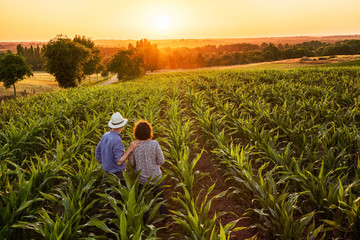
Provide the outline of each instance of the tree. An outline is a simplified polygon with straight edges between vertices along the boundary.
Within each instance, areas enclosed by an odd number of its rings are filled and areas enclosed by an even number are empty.
[[[97,79],[98,81],[98,74],[104,71],[105,70],[105,66],[103,64],[99,64],[96,69]]]
[[[73,41],[65,36],[59,35],[50,40],[48,44],[44,46],[44,55],[46,62],[45,66],[49,73],[53,74],[60,87],[66,88],[70,87],[74,87],[81,83],[84,76],[84,64],[88,62],[90,58],[92,50],[79,43]]]
[[[144,63],[145,70],[148,70],[153,71],[158,69],[160,52],[156,44],[152,44],[146,39],[140,39],[142,40],[136,42],[135,52],[136,52],[141,55],[142,55]],[[132,50],[130,44],[128,50]]]
[[[20,55],[24,56],[24,49],[21,44],[18,44],[17,47],[17,54]]]
[[[16,92],[15,83],[22,80],[27,76],[31,76],[32,72],[30,67],[25,61],[24,57],[14,54],[8,53],[4,55],[3,55],[0,60],[0,82],[3,82],[4,86],[4,87],[8,89],[9,87],[13,86],[14,90],[14,95],[16,98]]]
[[[274,44],[270,43],[269,44],[263,51],[263,55],[266,61],[273,61],[278,60],[280,56],[280,52],[279,50]]]
[[[86,36],[79,37],[81,36],[75,36],[75,39],[74,37],[73,41],[81,44],[89,49],[90,49],[90,54],[89,59],[88,61],[84,63],[83,67],[84,75],[88,75],[89,77],[89,82],[90,80],[90,75],[96,73],[97,69],[100,64],[100,49],[94,45],[96,44],[89,38],[84,37]]]
[[[267,43],[263,42],[261,45],[261,48],[264,49],[268,47],[269,45]]]
[[[42,70],[43,68],[43,58],[41,54],[41,50],[39,45],[35,48],[32,46],[30,46],[30,48],[25,47],[25,48],[20,44],[18,44],[17,47],[17,53],[18,55],[22,55],[25,59],[27,63],[31,66],[32,70],[36,71],[37,70]]]
[[[110,71],[118,74],[118,79],[120,79],[130,77],[136,77],[141,75],[144,73],[143,62],[143,58],[140,56],[135,54],[134,51],[130,50],[121,50],[116,54],[115,54],[108,66],[108,70]]]
[[[201,53],[198,53],[196,57],[195,63],[196,65],[194,66],[199,67],[204,67],[205,65],[205,60]]]

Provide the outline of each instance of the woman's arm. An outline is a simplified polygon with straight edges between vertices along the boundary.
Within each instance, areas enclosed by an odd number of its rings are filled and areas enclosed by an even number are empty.
[[[121,157],[120,159],[117,163],[117,165],[120,165],[124,163],[128,157],[131,152],[137,147],[140,145],[140,141],[136,140],[132,142],[131,142],[128,149],[127,149]]]

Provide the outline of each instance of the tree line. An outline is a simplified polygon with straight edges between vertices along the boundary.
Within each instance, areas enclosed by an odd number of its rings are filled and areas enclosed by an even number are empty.
[[[16,48],[17,50],[17,54],[23,56],[28,64],[31,66],[32,70],[36,71],[43,70],[44,62],[41,51],[42,51],[42,48],[38,45],[35,47],[32,46],[28,47],[24,47],[20,44],[18,44]]]
[[[202,47],[192,48],[162,49],[160,58],[161,68],[167,68],[171,69],[182,68],[191,68],[202,67],[221,66],[243,64],[281,60],[295,58],[320,56],[339,55],[345,55],[360,54],[360,40],[346,40],[332,44],[328,44],[323,42],[317,41],[304,42],[300,44],[288,45],[290,44],[280,44],[276,45],[271,43],[264,43],[260,45],[254,44],[237,44],[214,46],[216,45],[209,45]]]
[[[152,62],[154,66],[152,70],[163,69],[180,69],[178,68],[188,69],[202,67],[221,66],[243,64],[272,61],[295,58],[320,56],[339,55],[345,55],[360,54],[360,40],[346,40],[333,44],[329,44],[319,41],[304,42],[300,44],[280,44],[276,45],[271,43],[264,43],[260,45],[243,43],[239,44],[219,45],[221,46],[209,45],[201,47],[191,48],[184,47],[178,48],[168,48],[158,49],[156,45],[153,45],[146,41],[148,45],[153,46],[152,58]],[[118,51],[134,50],[130,43],[128,49],[110,48],[100,48],[100,54],[103,58],[104,65],[107,65]],[[143,53],[147,55],[152,53]]]
[[[320,56],[343,55],[347,55],[360,54],[360,40],[346,40],[332,44],[327,44],[323,42],[317,41],[306,42],[299,44],[292,45],[284,44],[286,45],[279,44],[277,45],[264,43],[256,49],[241,51],[218,51],[217,54],[207,55],[205,62],[205,66],[233,65],[259,62],[272,61],[295,58]]]
[[[346,40],[331,44],[319,41],[304,42],[300,44],[288,45],[290,44],[281,44],[276,45],[271,43],[253,44],[245,43],[214,46],[216,45],[207,45],[202,47],[190,48],[185,47],[177,48],[168,48],[158,49],[157,44],[152,44],[146,39],[142,39],[136,43],[136,45],[129,44],[128,48],[109,48],[97,47],[97,57],[100,58],[100,67],[94,72],[102,72],[110,63],[115,55],[120,52],[124,59],[135,59],[136,64],[141,65],[139,61],[143,62],[142,70],[174,69],[183,68],[187,69],[191,68],[232,65],[253,63],[305,57],[340,55],[345,55],[360,54],[360,40]],[[39,46],[35,47],[23,48],[20,44],[17,47],[17,54],[24,56],[27,62],[31,65],[33,70],[44,70],[44,65],[43,50]],[[107,75],[107,70],[103,74]]]
[[[91,39],[84,36],[76,36],[72,39],[62,35],[58,35],[42,47],[37,46],[23,47],[19,44],[17,48],[17,54],[22,60],[9,59],[8,55],[12,53],[1,53],[0,58],[7,56],[7,60],[0,61],[2,74],[0,80],[8,87],[13,85],[15,91],[15,83],[32,73],[31,70],[45,70],[54,75],[60,87],[66,88],[80,85],[85,78],[95,73],[101,73],[104,77],[110,72],[117,74],[119,79],[137,77],[148,71],[163,69],[192,68],[229,65],[243,64],[294,58],[319,56],[360,54],[360,40],[346,40],[331,44],[318,41],[312,41],[294,45],[265,43],[260,45],[247,43],[223,45],[218,46],[212,45],[193,48],[182,47],[178,48],[167,48],[159,49],[156,44],[152,44],[146,39],[138,40],[135,45],[129,44],[127,48],[102,48],[96,45]],[[25,76],[6,76],[5,69],[10,70],[4,66],[11,62],[25,63],[29,67],[23,67]]]

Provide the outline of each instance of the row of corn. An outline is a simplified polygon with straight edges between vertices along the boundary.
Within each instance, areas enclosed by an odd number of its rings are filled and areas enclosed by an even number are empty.
[[[258,227],[263,236],[275,236],[280,239],[299,239],[336,238],[355,239],[359,237],[360,216],[359,205],[359,140],[360,112],[357,105],[360,92],[360,68],[337,69],[339,68],[324,69],[318,68],[305,70],[249,72],[238,72],[222,74],[204,74],[188,81],[188,95],[200,127],[207,136],[221,167],[234,185],[240,202],[247,207],[247,215],[251,216],[254,222],[254,227]]]
[[[196,141],[193,137],[194,133],[193,125],[194,123],[187,114],[185,110],[184,103],[181,99],[181,94],[178,89],[174,89],[171,95],[167,100],[168,104],[167,110],[168,120],[166,123],[166,131],[163,140],[166,146],[166,155],[171,168],[167,173],[176,184],[176,195],[171,198],[177,208],[172,210],[172,217],[174,222],[182,227],[186,233],[186,237],[175,233],[176,239],[183,237],[186,239],[209,239],[213,240],[218,239],[224,240],[230,238],[231,232],[238,229],[234,229],[236,221],[230,222],[224,226],[219,222],[217,213],[211,214],[210,211],[213,201],[217,198],[224,197],[226,190],[214,196],[209,197],[215,186],[215,182],[209,189],[202,189],[198,192],[193,191],[198,180],[205,176],[204,174],[196,170],[196,165],[201,158],[202,152],[196,153],[197,146]],[[205,191],[204,195],[200,191]]]
[[[129,118],[129,128],[125,129],[124,140],[126,146],[132,139],[131,125],[139,119],[147,119],[153,123],[155,135],[158,129],[160,109],[158,105],[164,97],[166,85],[154,86],[148,80],[140,83],[128,83],[112,87],[102,87],[82,88],[39,95],[32,98],[6,102],[1,104],[0,167],[0,239],[32,239],[41,236],[46,239],[77,239],[82,238],[93,239],[104,238],[131,239],[155,239],[157,229],[150,225],[143,225],[142,215],[150,209],[150,220],[157,221],[156,211],[159,205],[151,196],[151,187],[147,186],[140,190],[136,180],[138,176],[131,170],[125,175],[126,185],[122,184],[113,176],[104,177],[101,167],[95,159],[93,151],[101,136],[107,130],[106,123],[112,112],[120,111]]]

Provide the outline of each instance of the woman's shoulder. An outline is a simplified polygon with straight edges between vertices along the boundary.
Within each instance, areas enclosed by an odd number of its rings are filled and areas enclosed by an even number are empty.
[[[150,146],[155,147],[161,145],[155,140],[148,140],[144,142],[145,144],[145,146]]]
[[[160,144],[155,140],[147,140],[142,142],[141,141],[140,146],[143,145],[144,147],[155,146]]]
[[[147,142],[152,145],[159,145],[159,143],[155,140],[148,140]]]

